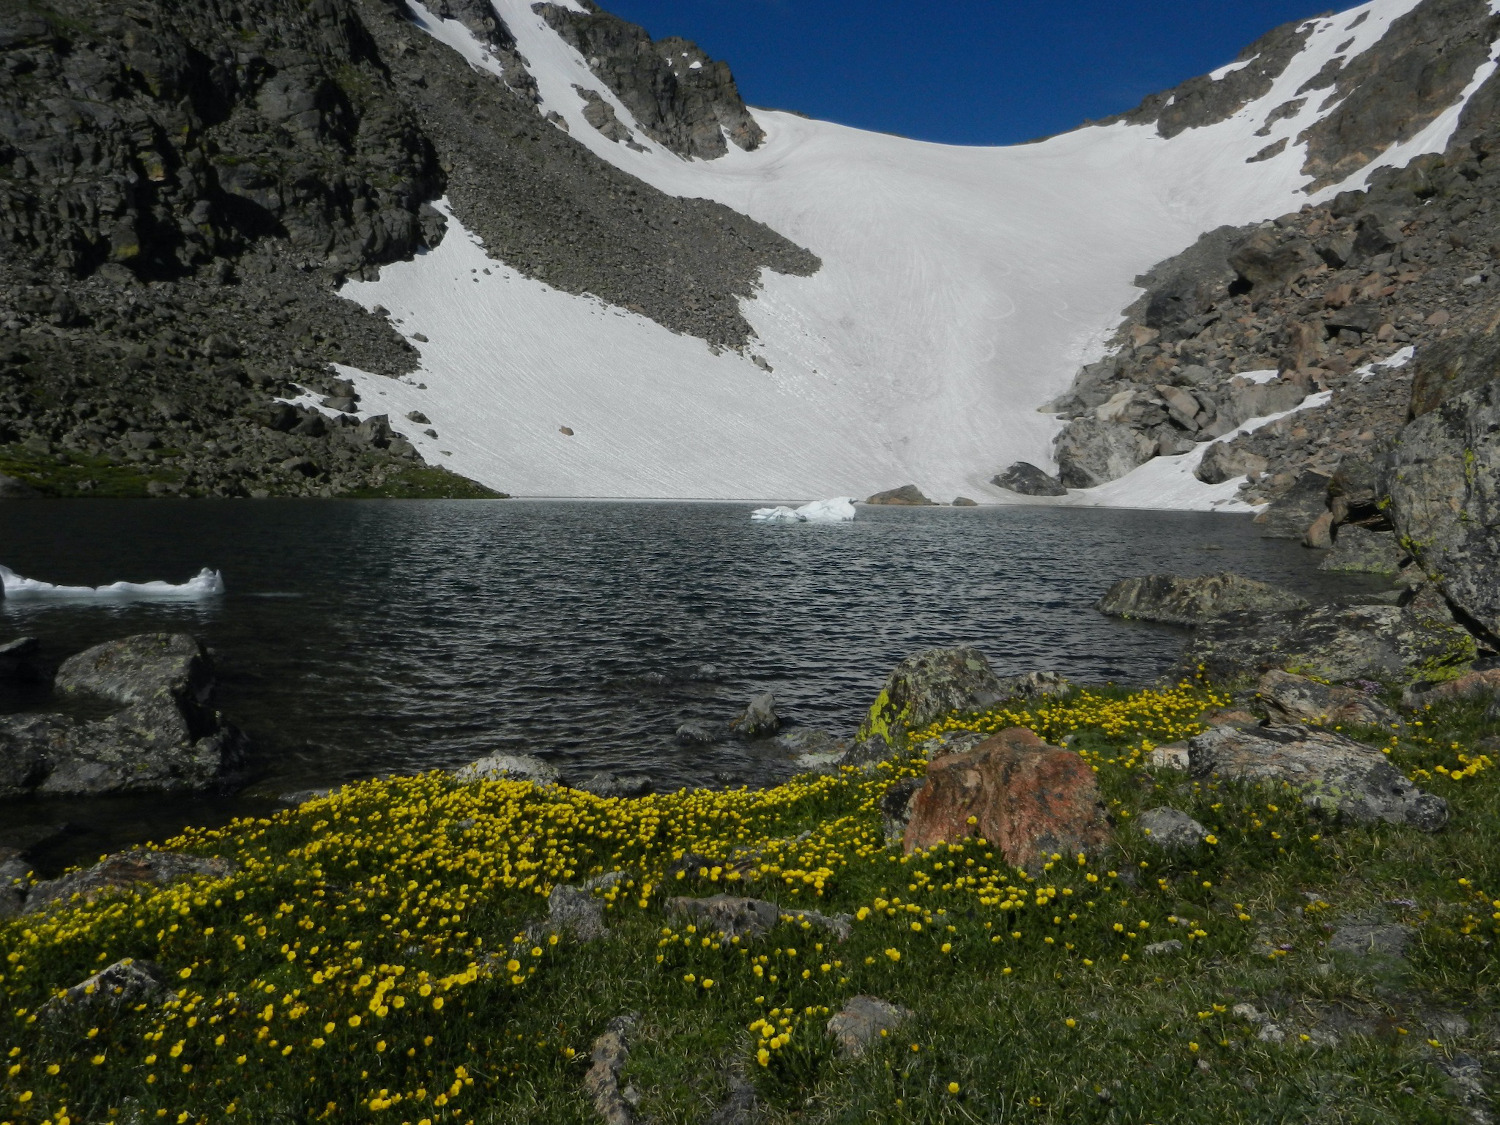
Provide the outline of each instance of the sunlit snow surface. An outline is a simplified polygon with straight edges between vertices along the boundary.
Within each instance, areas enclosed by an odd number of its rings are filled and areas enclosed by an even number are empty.
[[[5,600],[42,598],[51,599],[168,599],[191,600],[221,596],[225,591],[224,581],[220,572],[205,568],[187,582],[179,584],[157,581],[134,583],[121,581],[98,587],[56,585],[24,577],[0,565],[0,586]]]
[[[794,509],[787,506],[780,506],[756,509],[751,514],[751,520],[759,522],[788,523],[800,522],[823,523],[852,522],[857,516],[852,498],[845,497],[811,502]]]
[[[1307,203],[1300,133],[1324,111],[1318,98],[1259,138],[1255,130],[1350,39],[1349,59],[1371,47],[1418,0],[1382,0],[1316,21],[1306,47],[1263,97],[1224,122],[1163,140],[1152,126],[1092,126],[1033,145],[968,149],[919,142],[756,110],[767,137],[761,148],[708,161],[681,159],[652,142],[588,65],[521,0],[495,2],[536,79],[544,110],[560,113],[574,137],[611,163],[672,194],[713,198],[762,222],[821,256],[824,268],[808,279],[765,273],[757,296],[741,305],[756,335],[746,353],[711,354],[707,344],[590,297],[567,295],[494,262],[455,218],[440,247],[342,291],[368,308],[381,304],[421,353],[421,370],[403,381],[342,369],[358,385],[366,412],[386,414],[427,460],[518,495],[710,498],[857,495],[913,483],[929,496],[1019,502],[989,480],[1016,459],[1048,467],[1059,420],[1036,409],[1066,389],[1079,366],[1101,356],[1123,310],[1138,294],[1132,279],[1216,226],[1273,217]],[[636,152],[606,139],[585,121],[575,84],[600,94],[648,151]],[[486,71],[496,66],[460,24],[423,17],[432,33]],[[1458,108],[1380,163],[1444,148]],[[1178,495],[1169,488],[1160,506],[1207,507],[1220,497]],[[1251,165],[1245,158],[1286,136],[1283,154]],[[436,440],[402,420],[412,410],[431,418]],[[1118,503],[1105,485],[1093,502]],[[1131,503],[1152,506],[1137,490]]]

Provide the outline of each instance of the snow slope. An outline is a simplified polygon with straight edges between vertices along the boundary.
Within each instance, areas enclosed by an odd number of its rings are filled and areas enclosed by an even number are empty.
[[[546,110],[561,113],[573,136],[606,160],[671,194],[712,198],[762,221],[822,257],[825,267],[809,279],[769,274],[743,312],[758,337],[746,354],[711,354],[704,343],[592,298],[567,295],[495,263],[455,220],[440,247],[343,292],[368,308],[381,303],[422,354],[422,371],[402,381],[350,372],[367,403],[390,416],[430,461],[521,495],[796,499],[871,492],[911,482],[935,498],[1017,499],[987,482],[1018,458],[1049,467],[1056,420],[1036,410],[1067,387],[1079,365],[1099,357],[1122,311],[1139,293],[1130,280],[1216,226],[1274,216],[1301,207],[1305,150],[1294,139],[1323,109],[1317,98],[1261,138],[1254,131],[1347,41],[1346,58],[1368,49],[1419,0],[1379,0],[1312,23],[1309,41],[1268,94],[1226,121],[1163,140],[1153,126],[1097,125],[1024,147],[962,148],[914,141],[758,110],[767,138],[762,148],[709,161],[684,160],[648,140],[616,97],[523,0],[494,0],[532,70]],[[647,149],[635,153],[588,126],[574,84],[599,92]],[[483,70],[498,66],[461,25],[422,14],[424,27]],[[1446,146],[1458,108],[1386,159],[1403,161]],[[1221,498],[1219,488],[1195,498],[1176,488],[1162,503],[1207,507]],[[400,418],[415,409],[429,417],[440,436],[431,440]],[[1245,158],[1286,136],[1290,143],[1278,157],[1248,165]],[[1466,96],[1495,65],[1485,63]]]

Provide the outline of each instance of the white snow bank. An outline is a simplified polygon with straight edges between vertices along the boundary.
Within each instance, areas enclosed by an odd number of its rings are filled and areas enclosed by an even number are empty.
[[[851,498],[835,498],[808,503],[795,509],[784,506],[757,509],[750,514],[753,521],[766,522],[804,522],[825,523],[854,521],[856,512]]]
[[[220,596],[226,591],[221,572],[205,568],[187,582],[178,584],[156,581],[142,583],[118,582],[100,587],[60,586],[24,577],[0,565],[0,585],[5,599],[50,598],[87,598],[130,599],[134,598],[192,600]]]

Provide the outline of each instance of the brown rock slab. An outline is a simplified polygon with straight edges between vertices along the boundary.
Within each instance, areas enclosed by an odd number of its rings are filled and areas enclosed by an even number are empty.
[[[1109,824],[1093,770],[1078,753],[1049,745],[1027,729],[1011,728],[994,735],[972,751],[940,757],[927,766],[927,784],[912,797],[912,815],[902,839],[906,853],[942,842],[955,843],[975,836],[985,838],[1012,866],[1036,867],[1054,853],[1070,854],[1097,849],[1109,839]]]

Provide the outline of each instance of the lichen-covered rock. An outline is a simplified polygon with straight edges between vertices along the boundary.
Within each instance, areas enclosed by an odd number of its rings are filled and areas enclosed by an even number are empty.
[[[1288,591],[1231,572],[1191,577],[1163,574],[1122,579],[1110,588],[1094,607],[1105,615],[1191,627],[1195,627],[1210,619],[1238,612],[1265,612],[1298,608],[1308,605],[1305,599]]]
[[[1500,669],[1485,669],[1466,673],[1452,680],[1423,689],[1411,688],[1403,693],[1402,705],[1412,709],[1422,708],[1428,704],[1445,700],[1490,697],[1500,699]]]
[[[1273,722],[1308,722],[1322,725],[1383,726],[1398,721],[1399,715],[1361,690],[1326,684],[1306,677],[1273,669],[1263,675],[1257,685],[1257,694]]]
[[[1227,682],[1278,668],[1331,681],[1366,679],[1412,683],[1453,678],[1469,667],[1477,652],[1472,636],[1456,625],[1414,612],[1410,607],[1373,605],[1365,606],[1326,606],[1264,614],[1236,614],[1203,623],[1185,652],[1184,667],[1195,670],[1200,664],[1213,679]]]
[[[97,645],[64,661],[56,675],[55,688],[59,693],[90,695],[127,706],[166,700],[188,710],[202,709],[209,703],[213,682],[212,664],[201,643],[187,634],[141,634]]]
[[[127,958],[115,962],[48,1000],[38,1009],[38,1016],[45,1023],[55,1019],[65,1013],[85,1009],[112,1007],[122,1011],[138,1005],[158,1002],[172,995],[167,985],[165,973],[154,962]]]
[[[1431,576],[1447,599],[1493,635],[1500,635],[1500,538],[1494,531],[1500,524],[1500,380],[1451,397],[1407,426],[1385,465],[1382,482],[1390,501],[1388,513],[1403,546],[1415,556],[1424,571]]]
[[[1056,479],[1029,462],[1016,462],[1002,473],[995,476],[991,482],[996,486],[1022,495],[1035,496],[1067,496],[1067,489]]]
[[[1365,822],[1378,820],[1411,826],[1429,832],[1441,829],[1449,820],[1446,802],[1417,788],[1377,750],[1330,731],[1300,726],[1272,726],[1250,730],[1227,727],[1214,728],[1189,740],[1190,774],[1197,779],[1216,778],[1235,781],[1287,783],[1302,791],[1305,804]]]
[[[1327,508],[1328,477],[1311,471],[1300,474],[1292,485],[1275,498],[1254,520],[1264,538],[1302,539],[1307,529]]]
[[[910,731],[921,729],[949,713],[977,710],[1005,698],[1005,689],[984,655],[976,649],[966,647],[953,649],[929,649],[909,656],[891,673],[858,732],[858,741],[879,737],[889,742]]]
[[[912,1011],[873,996],[862,995],[850,998],[839,1011],[830,1018],[827,1025],[828,1032],[836,1041],[840,1054],[847,1058],[856,1058],[862,1055],[867,1047],[884,1033],[892,1032],[913,1015]]]
[[[1398,543],[1394,534],[1388,531],[1374,531],[1355,524],[1346,524],[1339,527],[1331,552],[1320,564],[1320,570],[1335,572],[1397,575],[1409,555]]]
[[[24,913],[32,914],[57,904],[65,905],[79,895],[84,901],[92,901],[104,894],[128,890],[143,884],[164,886],[184,878],[225,878],[238,870],[238,865],[230,859],[219,857],[201,857],[178,852],[133,850],[109,855],[92,867],[34,884],[27,893]]]
[[[1010,865],[1035,868],[1055,853],[1066,855],[1096,851],[1108,841],[1109,823],[1092,768],[1075,752],[1049,746],[1030,731],[1012,727],[989,738],[973,751],[939,757],[928,764],[925,784],[913,797],[911,818],[903,835],[903,848],[907,853],[943,842],[956,843],[972,837],[983,837]]]

